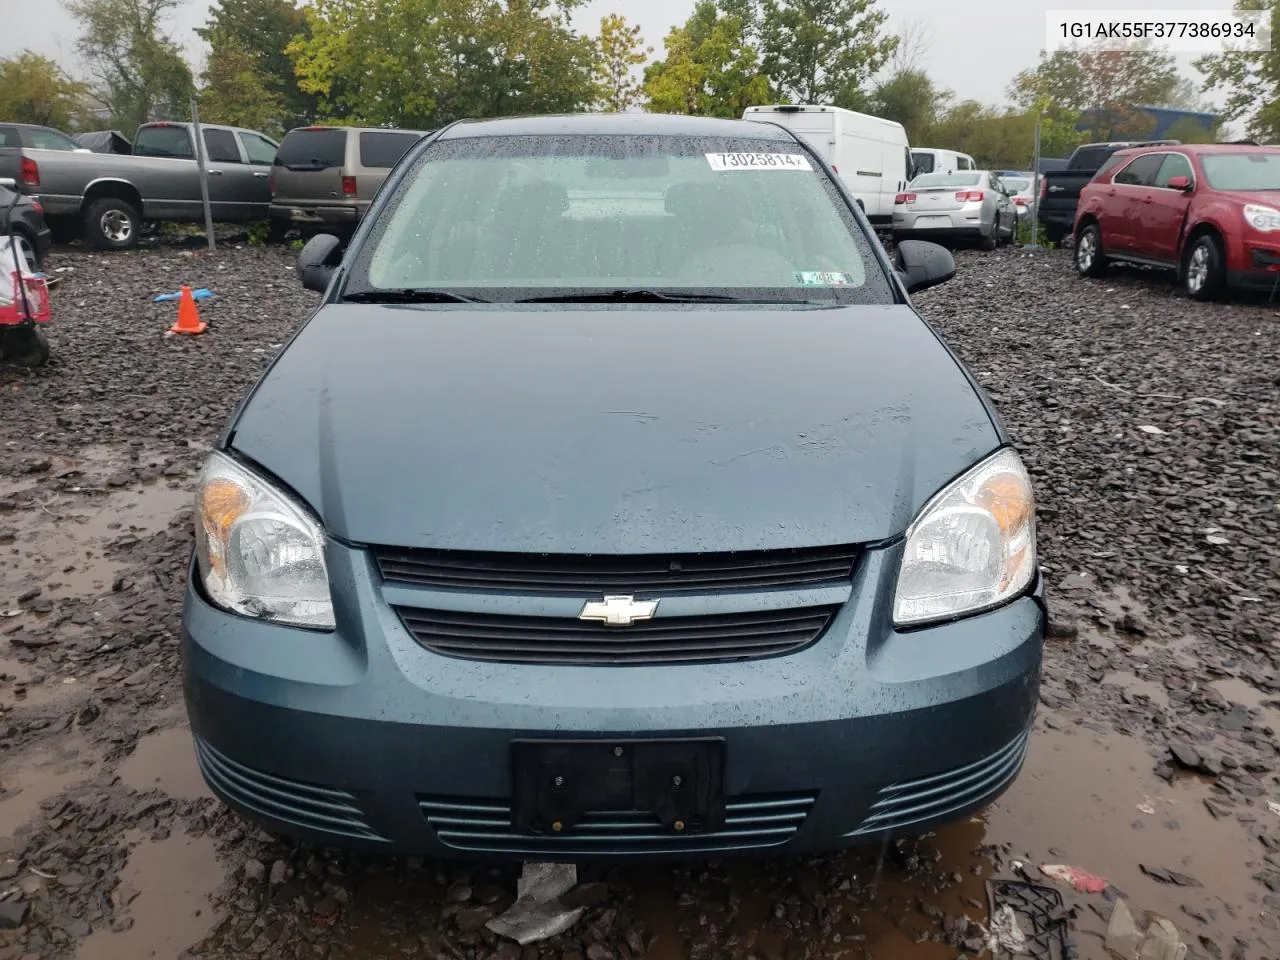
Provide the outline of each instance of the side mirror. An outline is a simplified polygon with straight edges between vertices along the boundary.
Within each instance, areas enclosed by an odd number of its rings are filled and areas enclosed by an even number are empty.
[[[332,234],[317,234],[308,241],[299,253],[297,263],[297,272],[304,288],[323,294],[328,288],[331,279],[342,258],[341,240]]]
[[[956,268],[954,259],[950,251],[939,245],[928,241],[904,240],[895,245],[894,264],[909,294],[947,282],[955,276]]]
[[[1190,191],[1192,187],[1192,182],[1190,178],[1184,175],[1178,175],[1170,178],[1167,185],[1171,189],[1183,191]]]

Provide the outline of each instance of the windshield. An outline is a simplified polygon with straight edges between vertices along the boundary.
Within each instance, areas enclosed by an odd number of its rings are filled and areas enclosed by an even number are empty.
[[[1024,192],[1029,189],[1031,185],[1031,181],[1027,179],[1015,178],[1003,178],[1002,181],[1009,193],[1019,193]]]
[[[1201,156],[1206,181],[1215,189],[1245,191],[1280,190],[1280,152],[1242,152],[1238,153],[1208,154]]]
[[[387,207],[355,259],[345,295],[380,291],[452,291],[491,301],[621,290],[705,292],[747,300],[893,303],[893,294],[868,237],[857,227],[847,203],[798,144],[771,140],[685,137],[560,135],[469,138],[436,142],[421,155],[395,188]]]
[[[69,151],[80,149],[80,145],[70,138],[55,130],[43,128],[33,128],[28,131],[28,146],[33,149]]]
[[[922,175],[911,181],[910,187],[923,189],[974,186],[979,184],[981,175],[977,173],[958,173],[944,174],[940,173]]]

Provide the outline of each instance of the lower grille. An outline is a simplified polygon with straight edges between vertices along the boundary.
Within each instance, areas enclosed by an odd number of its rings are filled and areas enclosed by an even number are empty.
[[[1009,782],[1020,770],[1028,748],[1029,734],[1024,732],[996,753],[974,763],[943,773],[890,785],[880,791],[865,820],[850,837],[894,831],[937,818],[958,814],[974,806]]]
[[[457,658],[516,663],[561,664],[660,664],[751,660],[793,652],[814,643],[826,629],[839,607],[829,606],[708,616],[659,618],[622,627],[609,627],[568,618],[513,616],[403,608],[397,610],[408,630],[422,646],[437,653]]]
[[[198,764],[210,786],[232,803],[264,817],[313,831],[363,840],[384,840],[366,822],[355,798],[344,791],[307,784],[258,771],[231,760],[197,737],[196,748]]]
[[[550,837],[527,836],[512,831],[510,806],[504,801],[419,797],[419,806],[438,839],[447,846],[460,851],[528,855],[630,855],[707,853],[759,849],[785,844],[796,835],[816,800],[816,792],[731,798],[727,803],[725,829],[701,834],[673,834],[649,814],[638,812],[592,812],[565,834]]]

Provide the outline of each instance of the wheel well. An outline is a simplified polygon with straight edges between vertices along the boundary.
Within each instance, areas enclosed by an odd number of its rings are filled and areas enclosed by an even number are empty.
[[[140,217],[142,213],[142,199],[138,189],[131,184],[120,181],[103,181],[91,185],[86,191],[82,199],[81,212],[85,212],[92,203],[103,198],[113,198],[123,200],[132,206]]]
[[[1092,225],[1097,225],[1097,220],[1095,216],[1089,214],[1082,217],[1076,226],[1074,232],[1074,234],[1078,237],[1085,227]]]
[[[1212,236],[1217,240],[1220,250],[1223,246],[1223,238],[1219,230],[1211,224],[1203,223],[1198,225],[1188,232],[1183,242],[1178,258],[1178,274],[1181,279],[1185,274],[1187,254],[1195,241],[1204,236]]]

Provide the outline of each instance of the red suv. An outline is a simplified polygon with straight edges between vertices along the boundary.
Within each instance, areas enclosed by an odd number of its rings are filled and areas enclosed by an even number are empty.
[[[1222,144],[1162,146],[1125,149],[1114,153],[1081,192],[1074,228],[1076,265],[1081,276],[1102,276],[1111,260],[1174,268],[1188,295],[1198,300],[1210,300],[1226,286],[1259,288],[1272,292],[1280,291],[1280,147]]]

